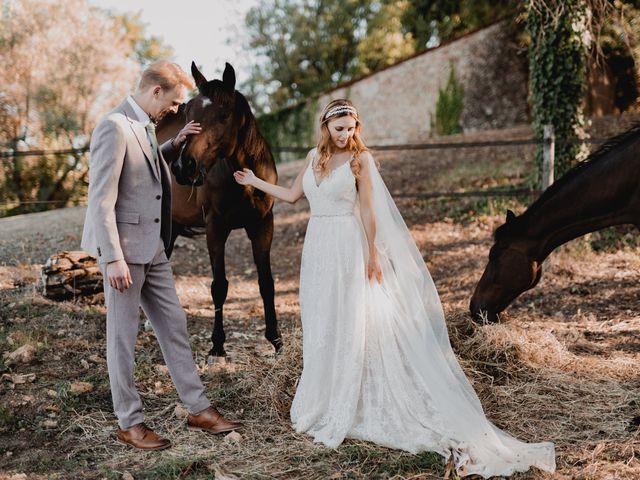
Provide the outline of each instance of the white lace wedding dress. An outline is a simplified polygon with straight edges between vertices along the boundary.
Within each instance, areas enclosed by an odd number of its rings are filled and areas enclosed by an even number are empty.
[[[487,421],[478,398],[457,362],[450,345],[440,301],[424,262],[384,184],[374,163],[370,161],[377,229],[376,246],[380,254],[383,279],[382,284],[366,280],[367,243],[359,214],[355,179],[347,162],[336,168],[317,185],[311,164],[303,176],[303,190],[310,204],[311,214],[304,245],[300,278],[300,301],[303,332],[303,369],[291,410],[291,418],[296,431],[305,432],[329,447],[338,447],[346,437],[371,441],[377,444],[410,452],[435,451],[447,458],[453,455],[458,474],[478,474],[484,476],[507,475],[536,466],[547,471],[556,469],[553,443],[524,444]]]

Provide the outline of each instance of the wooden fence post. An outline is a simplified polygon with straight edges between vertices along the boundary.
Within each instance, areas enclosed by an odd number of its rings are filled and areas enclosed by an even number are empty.
[[[542,181],[542,190],[546,190],[554,181],[554,168],[555,146],[555,138],[553,125],[544,125],[543,152]]]

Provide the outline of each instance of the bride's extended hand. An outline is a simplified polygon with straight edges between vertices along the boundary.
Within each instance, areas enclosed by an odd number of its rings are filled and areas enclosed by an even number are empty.
[[[256,178],[253,172],[249,168],[244,168],[243,171],[235,171],[233,175],[237,183],[244,185],[252,185]]]
[[[374,246],[371,252],[368,262],[367,269],[367,275],[369,280],[375,278],[379,284],[382,282],[382,275],[381,268],[379,264],[377,248],[376,250]]]

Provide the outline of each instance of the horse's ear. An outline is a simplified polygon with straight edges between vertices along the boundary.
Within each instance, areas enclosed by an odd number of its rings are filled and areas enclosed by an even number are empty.
[[[515,220],[516,216],[513,211],[512,211],[508,209],[507,211],[506,218],[506,223],[513,222],[511,221]]]
[[[191,72],[194,79],[195,83],[198,88],[203,84],[207,82],[207,80],[206,79],[198,69],[195,63],[195,62],[192,61],[191,68]]]
[[[223,84],[226,91],[233,92],[235,91],[236,78],[234,68],[227,62],[225,65],[225,69],[223,73]]]

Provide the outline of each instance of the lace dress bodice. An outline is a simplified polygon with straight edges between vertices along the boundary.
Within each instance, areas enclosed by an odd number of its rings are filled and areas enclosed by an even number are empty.
[[[357,196],[355,178],[351,172],[350,163],[346,162],[336,167],[326,176],[322,178],[317,180],[313,168],[313,162],[310,162],[308,167],[303,177],[303,190],[310,204],[310,212],[312,217],[333,216],[342,216],[354,214],[353,213]]]

